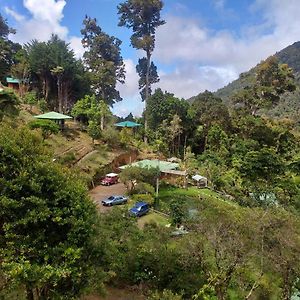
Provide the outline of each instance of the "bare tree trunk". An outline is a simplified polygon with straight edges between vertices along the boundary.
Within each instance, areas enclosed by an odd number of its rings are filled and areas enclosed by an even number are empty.
[[[49,85],[49,81],[47,77],[47,75],[44,76],[46,76],[45,79],[45,99],[48,103],[49,93],[50,88]]]
[[[149,81],[151,58],[151,54],[149,50],[147,50],[147,64],[146,79],[145,102],[145,117],[144,115],[145,121],[144,120],[145,133],[146,133],[148,129],[147,111],[147,105],[149,97],[149,87],[150,83]],[[146,143],[148,142],[147,135],[145,134],[144,138],[144,142]]]
[[[282,299],[284,300],[288,300],[290,299],[292,295],[291,290],[292,290],[290,282],[290,268],[288,267],[287,266],[286,271],[284,274],[283,282],[284,284],[282,294]]]
[[[34,294],[32,289],[28,287],[26,287],[26,290],[27,300],[34,300]]]
[[[104,115],[102,115],[101,118],[100,123],[100,127],[103,132],[104,128]]]
[[[57,94],[58,98],[59,112],[62,113],[64,112],[63,102],[62,95],[62,88],[61,77],[59,74],[57,77],[57,82],[58,96]]]

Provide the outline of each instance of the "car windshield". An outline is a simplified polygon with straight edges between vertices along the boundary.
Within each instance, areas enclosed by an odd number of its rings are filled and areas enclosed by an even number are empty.
[[[116,198],[113,196],[111,196],[107,199],[110,200],[114,200]]]

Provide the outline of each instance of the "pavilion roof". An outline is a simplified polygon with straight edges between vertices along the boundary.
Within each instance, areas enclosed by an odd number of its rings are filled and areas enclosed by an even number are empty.
[[[20,82],[20,80],[12,77],[6,77],[7,84],[8,83],[15,83],[19,84]]]
[[[55,120],[59,120],[72,119],[72,117],[59,113],[53,111],[51,112],[50,112],[43,114],[35,116],[34,117],[38,119],[44,119]]]
[[[141,124],[135,122],[129,121],[123,121],[125,122],[116,123],[115,126],[120,127],[126,127],[130,128],[142,126]]]
[[[170,170],[175,170],[179,168],[179,164],[177,163],[173,163],[165,161],[157,160],[149,160],[145,159],[147,160],[142,160],[131,164],[125,165],[120,167],[120,169],[124,169],[131,166],[134,166],[142,168],[157,168],[162,172]]]

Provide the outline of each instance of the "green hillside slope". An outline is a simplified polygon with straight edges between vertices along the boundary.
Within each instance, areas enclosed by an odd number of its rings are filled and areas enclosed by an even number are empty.
[[[299,119],[298,115],[300,110],[300,42],[297,42],[276,53],[275,56],[279,59],[280,63],[284,63],[289,65],[294,71],[296,81],[298,88],[294,93],[288,93],[282,96],[281,100],[277,106],[266,112],[269,115],[275,117],[291,117],[295,119]],[[237,91],[247,86],[251,81],[255,75],[256,66],[250,70],[241,74],[238,79],[232,82],[231,83],[215,92],[215,95],[221,98],[226,104],[230,106],[230,99],[233,94]]]

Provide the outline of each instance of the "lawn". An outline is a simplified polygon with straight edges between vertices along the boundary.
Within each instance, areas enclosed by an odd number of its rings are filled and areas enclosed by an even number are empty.
[[[161,187],[159,194],[159,200],[158,209],[163,212],[169,213],[169,206],[171,201],[175,201],[182,202],[187,209],[187,210],[192,211],[198,208],[200,204],[207,204],[220,203],[221,200],[225,205],[227,204],[231,206],[236,206],[236,204],[216,192],[206,188],[202,189],[199,189],[195,187],[191,187],[187,189],[171,187]]]
[[[156,212],[149,212],[148,214],[138,219],[138,226],[141,228],[143,228],[146,223],[154,222],[155,223],[161,226],[165,226],[170,223],[169,219],[163,215],[160,214]]]

